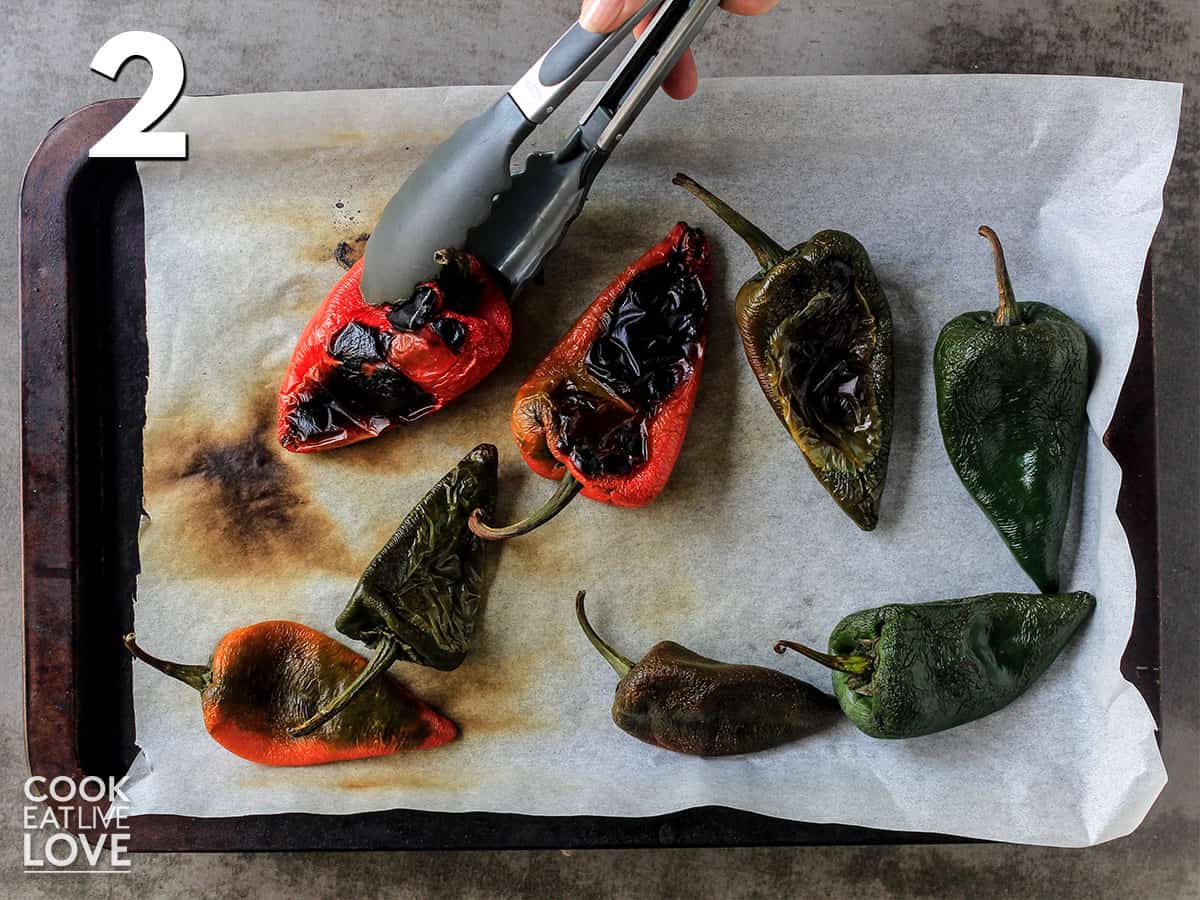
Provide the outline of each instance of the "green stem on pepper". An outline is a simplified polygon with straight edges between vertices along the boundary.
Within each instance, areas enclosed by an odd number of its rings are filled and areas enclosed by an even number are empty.
[[[621,679],[633,668],[634,663],[616,651],[596,633],[587,618],[584,605],[585,591],[580,590],[577,594],[575,601],[576,616],[581,627],[589,641],[611,666]]]
[[[977,232],[991,243],[994,259],[999,305],[995,317],[995,325],[1000,326],[1008,326],[1021,323],[1021,314],[1015,298],[1002,247],[998,235],[988,226],[982,224]]]
[[[475,509],[471,514],[468,525],[472,533],[484,540],[499,541],[527,534],[549,521],[562,511],[579,492],[584,485],[566,470],[553,495],[540,507],[526,517],[511,525],[502,527],[494,527],[484,522],[482,509]]]
[[[130,653],[147,664],[169,676],[181,681],[201,692],[205,690],[211,682],[211,670],[209,666],[186,665],[163,660],[152,655],[143,650],[136,642],[136,634],[131,632],[124,636],[123,641]]]
[[[682,173],[677,173],[672,180],[673,184],[683,187],[701,200],[748,244],[764,270],[770,269],[785,258],[787,251],[757,226],[690,177]]]
[[[315,731],[338,714],[375,678],[387,670],[397,658],[399,648],[394,638],[386,636],[381,639],[375,655],[340,695],[299,726],[288,730],[289,735],[294,738],[303,737]]]
[[[774,650],[777,654],[783,654],[786,649],[791,649],[831,669],[852,675],[863,676],[869,679],[875,662],[870,656],[855,655],[837,656],[821,652],[792,641],[780,640],[775,643]]]

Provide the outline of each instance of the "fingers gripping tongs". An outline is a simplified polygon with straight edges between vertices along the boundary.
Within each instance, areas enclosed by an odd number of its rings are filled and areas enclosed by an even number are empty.
[[[465,123],[430,155],[388,203],[366,247],[361,289],[367,302],[380,304],[408,298],[417,284],[436,277],[435,251],[446,248],[466,248],[506,279],[512,296],[535,274],[582,209],[592,183],[603,164],[716,7],[720,0],[663,0],[652,21],[616,69],[563,147],[555,152],[530,155],[522,173],[510,175],[510,159],[518,147],[661,0],[650,0],[620,29],[608,35],[593,34],[575,23],[502,98],[481,115]]]

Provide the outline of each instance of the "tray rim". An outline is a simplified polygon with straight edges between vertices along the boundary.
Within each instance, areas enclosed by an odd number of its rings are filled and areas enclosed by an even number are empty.
[[[21,587],[24,647],[24,726],[27,766],[36,774],[80,776],[76,683],[80,675],[74,650],[80,577],[75,527],[76,499],[70,311],[73,294],[69,252],[71,188],[89,163],[87,149],[121,118],[137,100],[123,98],[92,103],[62,118],[48,132],[27,166],[20,193],[19,249],[21,394]],[[494,849],[741,846],[974,842],[970,838],[785,820],[724,807],[703,806],[652,817],[534,816],[494,813],[443,813],[398,809],[349,815],[288,814],[214,818],[155,815],[134,817],[131,850],[174,851],[361,849]],[[1152,263],[1148,256],[1138,298],[1140,328],[1130,366],[1104,441],[1123,471],[1117,511],[1134,556],[1137,585],[1134,626],[1122,662],[1122,674],[1139,688],[1161,731],[1159,570],[1157,515],[1158,492]],[[30,408],[58,410],[57,427],[44,427],[47,416],[29,417]],[[1155,663],[1149,666],[1125,666],[1136,645]],[[506,823],[527,835],[519,844],[505,839]],[[742,827],[762,834],[754,844],[736,839]],[[328,838],[331,833],[364,842],[358,845]],[[1134,540],[1130,527],[1153,539]],[[694,836],[705,831],[714,834],[712,842]],[[404,824],[417,833],[414,839],[404,834]],[[29,710],[40,710],[36,727]]]

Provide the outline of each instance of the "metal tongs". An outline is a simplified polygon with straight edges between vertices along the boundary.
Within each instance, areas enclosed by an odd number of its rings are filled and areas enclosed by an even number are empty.
[[[589,32],[576,23],[486,112],[467,122],[433,151],[388,203],[366,247],[361,288],[365,300],[375,305],[409,298],[416,285],[437,276],[436,250],[455,247],[472,252],[507,281],[510,297],[535,275],[581,210],[597,173],[718,4],[720,0],[650,0],[618,30],[606,35]],[[660,7],[648,27],[620,63],[565,144],[556,152],[533,153],[520,174],[511,175],[511,159],[517,148],[661,1]]]

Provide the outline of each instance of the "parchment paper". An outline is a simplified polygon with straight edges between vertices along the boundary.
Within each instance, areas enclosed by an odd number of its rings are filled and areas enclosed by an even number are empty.
[[[783,817],[1056,845],[1086,845],[1126,834],[1140,822],[1166,780],[1149,712],[1117,668],[1131,628],[1135,590],[1130,552],[1114,511],[1121,473],[1101,442],[1129,362],[1136,331],[1135,298],[1173,150],[1181,92],[1179,85],[1090,78],[944,76],[707,80],[688,103],[656,99],[602,173],[583,215],[516,308],[514,351],[486,385],[430,419],[354,448],[306,457],[286,455],[273,440],[274,397],[299,331],[341,272],[331,256],[337,243],[371,228],[387,199],[436,142],[501,93],[492,87],[186,98],[161,127],[189,132],[191,159],[140,165],[145,195],[150,373],[137,633],[148,651],[184,662],[203,662],[225,631],[268,618],[292,618],[329,632],[359,573],[413,503],[477,441],[501,447],[501,518],[530,509],[553,489],[523,466],[508,429],[515,388],[598,290],[681,217],[710,231],[718,261],[711,336],[698,406],[671,484],[652,507],[627,511],[580,499],[542,531],[489,554],[489,599],[473,654],[452,674],[399,664],[392,671],[461,724],[462,739],[440,750],[304,769],[268,769],[233,757],[206,736],[196,694],[140,664],[134,671],[138,758],[130,812],[212,816],[291,811],[345,813],[388,808],[552,814],[649,815],[712,803]],[[873,741],[848,724],[770,753],[706,761],[648,747],[620,732],[608,719],[615,677],[577,631],[571,599],[586,587],[594,625],[630,658],[666,637],[718,659],[773,665],[828,688],[828,673],[800,657],[775,658],[770,645],[783,636],[821,645],[842,615],[865,606],[1033,588],[954,475],[938,435],[930,356],[940,327],[959,312],[996,306],[992,262],[977,225],[990,223],[1004,239],[1018,299],[1048,301],[1074,316],[1095,343],[1095,381],[1065,556],[1064,587],[1095,592],[1097,613],[1045,676],[1005,711],[948,732],[910,741]],[[878,531],[860,533],[813,479],[752,378],[731,321],[734,290],[756,267],[747,248],[669,178],[678,169],[699,178],[788,246],[830,226],[852,232],[867,246],[892,303],[896,337],[896,434]],[[592,91],[584,89],[533,140],[555,146]]]

